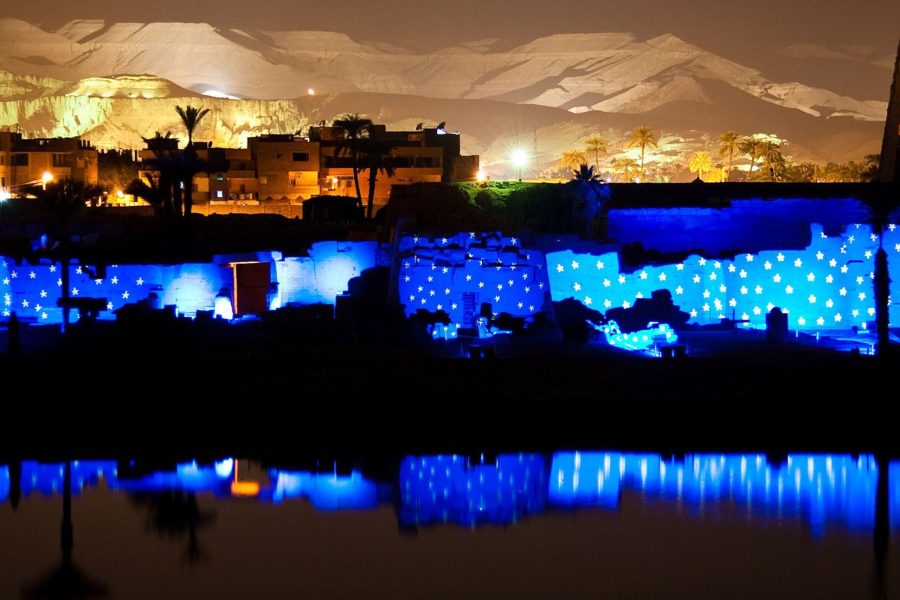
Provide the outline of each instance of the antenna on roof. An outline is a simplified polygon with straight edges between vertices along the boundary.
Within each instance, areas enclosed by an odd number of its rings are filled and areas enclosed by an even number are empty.
[[[421,121],[420,123],[417,124],[415,129],[418,131],[422,130],[424,125]]]

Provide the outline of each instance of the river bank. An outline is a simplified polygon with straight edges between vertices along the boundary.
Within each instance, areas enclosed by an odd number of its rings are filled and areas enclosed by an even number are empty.
[[[896,452],[900,447],[889,413],[898,361],[836,351],[795,342],[773,345],[759,335],[698,331],[685,337],[691,350],[685,358],[657,359],[625,353],[596,343],[574,344],[532,334],[499,340],[489,358],[471,359],[462,347],[415,336],[374,344],[329,330],[301,337],[286,324],[249,326],[187,323],[139,333],[108,322],[54,341],[41,349],[2,363],[4,429],[0,452],[22,455],[59,452],[104,455],[152,452],[292,455],[464,451],[541,450],[578,447],[690,451],[694,450]]]

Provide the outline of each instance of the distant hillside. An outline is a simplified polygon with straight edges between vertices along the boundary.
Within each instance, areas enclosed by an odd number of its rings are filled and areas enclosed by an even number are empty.
[[[628,33],[565,34],[545,37],[511,48],[494,41],[475,42],[422,54],[380,44],[366,44],[334,32],[267,32],[218,29],[203,23],[107,23],[100,21],[75,21],[48,32],[22,21],[0,19],[0,70],[0,119],[0,126],[16,125],[31,135],[84,135],[99,145],[133,147],[154,131],[179,130],[173,106],[193,102],[215,109],[203,137],[236,146],[249,134],[291,131],[345,112],[361,112],[392,127],[414,127],[417,123],[447,121],[450,129],[462,131],[465,151],[482,154],[484,163],[500,173],[512,148],[521,145],[537,155],[532,171],[537,174],[551,166],[563,151],[578,147],[590,134],[601,133],[611,141],[611,157],[625,153],[620,143],[629,129],[644,124],[661,132],[666,148],[650,157],[651,163],[707,146],[724,130],[774,134],[789,142],[784,151],[796,160],[843,161],[878,151],[890,78],[890,61],[858,51],[799,46],[783,49],[784,64],[777,80],[667,34],[643,41]],[[843,69],[856,84],[835,91],[816,86],[818,68]],[[242,100],[215,100],[200,94],[236,97]],[[884,95],[874,94],[883,78]]]

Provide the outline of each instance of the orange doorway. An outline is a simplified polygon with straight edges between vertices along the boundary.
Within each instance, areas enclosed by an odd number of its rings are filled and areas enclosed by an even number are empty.
[[[268,293],[270,286],[270,263],[254,262],[232,263],[234,275],[234,315],[258,314],[268,310]]]

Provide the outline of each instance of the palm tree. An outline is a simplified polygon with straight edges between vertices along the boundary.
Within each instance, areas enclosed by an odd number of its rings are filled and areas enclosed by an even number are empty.
[[[704,174],[712,170],[713,168],[711,156],[705,151],[696,151],[691,157],[689,163],[689,168],[691,172],[697,172],[697,178],[702,181]]]
[[[62,330],[64,334],[69,329],[70,295],[70,264],[74,250],[70,229],[71,220],[104,192],[100,187],[69,179],[47,184],[44,189],[34,191],[42,208],[49,218],[51,243],[49,247],[50,254],[58,258],[61,265],[61,284],[63,317]]]
[[[146,181],[142,179],[134,179],[125,188],[125,193],[140,198],[144,200],[153,207],[155,215],[159,218],[164,218],[167,204],[167,191],[161,187],[161,180],[160,176],[151,174],[147,176]]]
[[[188,135],[187,149],[191,150],[193,141],[193,134],[203,117],[209,113],[209,109],[194,107],[188,104],[186,107],[176,106],[175,109],[182,121]]]
[[[878,181],[880,170],[880,162],[881,158],[880,154],[869,154],[864,157],[861,175],[862,180],[868,182],[873,182]]]
[[[813,182],[816,180],[817,170],[817,164],[810,162],[801,162],[803,163],[791,164],[785,168],[785,180],[792,182]]]
[[[738,144],[739,151],[743,154],[749,156],[751,160],[748,172],[744,180],[750,180],[753,175],[753,171],[755,166],[756,160],[762,157],[764,142],[752,137],[745,137]]]
[[[640,173],[638,163],[633,159],[625,157],[626,158],[614,159],[611,164],[612,168],[615,172],[620,173],[625,181],[632,182]]]
[[[730,180],[733,163],[733,158],[736,151],[740,151],[740,136],[737,132],[731,131],[721,133],[718,139],[719,146],[718,155],[723,158],[727,156],[728,160],[725,181]]]
[[[586,146],[585,151],[593,154],[594,158],[594,167],[595,171],[599,171],[599,155],[608,153],[608,144],[606,139],[600,136],[596,135],[589,138],[585,141]]]
[[[841,181],[842,175],[842,170],[840,165],[829,161],[820,171],[820,177],[822,181],[829,183],[837,182]]]
[[[174,157],[172,151],[173,146],[177,147],[177,139],[173,145],[171,134],[168,130],[163,137],[158,130],[152,138],[141,138],[153,154],[153,158],[146,160],[144,164],[155,170],[158,174],[155,178],[151,176],[149,186],[140,180],[135,180],[130,184],[128,193],[141,197],[153,205],[157,201],[159,205],[158,214],[165,220],[172,224],[176,217],[180,216],[182,192],[177,165],[178,161]]]
[[[341,135],[343,139],[337,149],[338,153],[349,153],[352,161],[353,176],[357,197],[358,205],[362,207],[362,196],[359,181],[358,146],[360,140],[367,137],[373,124],[372,120],[364,117],[358,113],[347,113],[332,123],[336,134]]]
[[[581,183],[600,182],[600,176],[596,174],[594,168],[585,163],[581,163],[578,168],[573,170],[572,181]]]
[[[583,224],[585,232],[588,236],[594,236],[600,232],[601,227],[597,218],[601,213],[601,209],[610,195],[610,188],[595,173],[593,167],[583,163],[577,170],[573,170],[573,178],[566,185],[576,199],[573,205],[573,217]]]
[[[369,171],[368,193],[366,211],[367,218],[372,219],[377,174],[381,172],[391,178],[394,174],[394,164],[391,152],[393,145],[384,140],[369,138],[359,141],[358,148],[361,154],[361,162]]]
[[[205,115],[209,113],[209,109],[193,107],[189,105],[184,108],[176,105],[176,110],[188,134],[188,139],[186,151],[180,175],[183,186],[184,210],[185,222],[189,228],[192,209],[193,178],[202,168],[197,159],[196,151],[193,145],[193,133]]]
[[[785,159],[781,151],[780,144],[769,141],[762,144],[761,155],[763,163],[769,174],[770,180],[773,182],[780,180],[785,168]]]
[[[579,166],[587,162],[583,152],[575,150],[570,150],[562,153],[558,166],[562,170],[568,173],[579,168]]]
[[[647,147],[654,148],[658,148],[658,140],[657,133],[646,126],[639,126],[629,134],[629,139],[627,143],[628,148],[640,147],[641,151],[640,160],[640,167],[641,179],[644,175],[644,167],[645,151]]]

